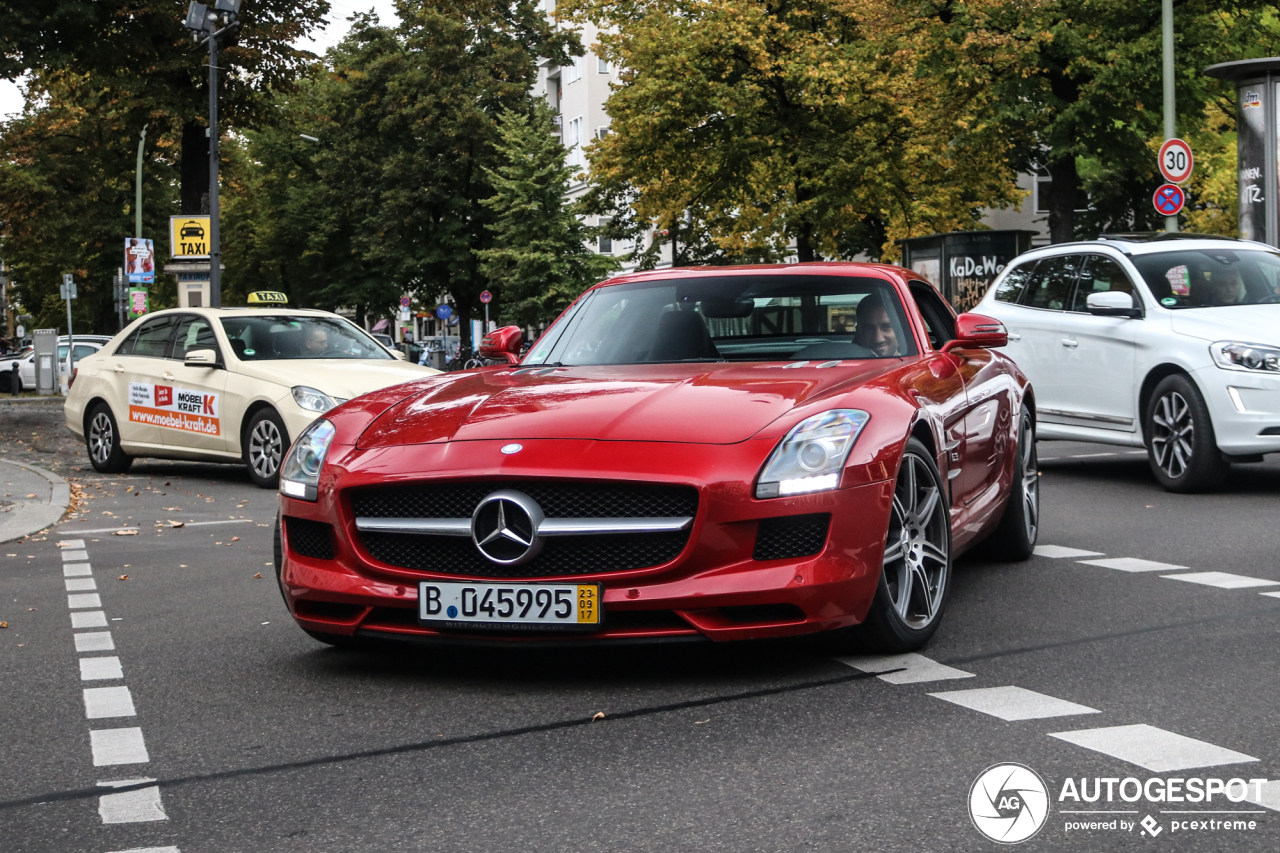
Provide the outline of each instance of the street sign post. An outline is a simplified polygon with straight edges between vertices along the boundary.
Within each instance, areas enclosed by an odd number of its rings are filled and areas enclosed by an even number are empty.
[[[1165,184],[1158,188],[1153,197],[1153,203],[1158,213],[1167,217],[1176,216],[1183,208],[1185,201],[1185,196],[1181,188],[1173,184]]]
[[[1181,139],[1174,138],[1166,141],[1162,146],[1159,153],[1159,168],[1166,181],[1173,184],[1180,184],[1188,180],[1192,173],[1194,165],[1194,160],[1190,145]]]
[[[490,322],[489,317],[489,304],[492,299],[492,293],[486,290],[480,294],[480,300],[484,305],[485,312],[484,325],[485,334],[489,333],[489,326]]]
[[[71,300],[77,298],[76,285],[72,274],[63,274],[63,283],[60,289],[62,298],[66,301],[68,325],[68,345],[66,361],[67,365],[67,377],[70,377],[73,366],[74,340],[72,325]],[[67,388],[64,383],[60,388],[63,394],[66,394]]]

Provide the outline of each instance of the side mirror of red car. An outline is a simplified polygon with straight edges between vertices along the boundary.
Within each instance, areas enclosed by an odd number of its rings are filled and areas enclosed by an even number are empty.
[[[960,347],[971,347],[990,348],[1003,347],[1008,344],[1008,334],[1004,325],[997,319],[974,313],[963,313],[956,318],[956,338],[945,343],[942,348],[943,353]]]
[[[481,341],[479,347],[479,354],[481,358],[490,360],[505,361],[510,364],[518,363],[523,334],[519,326],[507,326],[495,330],[485,336]]]

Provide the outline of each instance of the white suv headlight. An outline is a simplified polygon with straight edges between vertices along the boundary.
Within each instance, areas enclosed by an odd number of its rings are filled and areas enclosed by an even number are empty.
[[[305,410],[320,413],[324,413],[338,405],[337,401],[317,389],[306,386],[295,386],[291,389],[293,397],[299,406]]]
[[[1224,369],[1251,372],[1280,372],[1280,348],[1243,342],[1221,341],[1210,345],[1210,352],[1217,366]]]
[[[754,497],[762,499],[832,490],[837,489],[845,461],[861,431],[870,418],[869,413],[859,410],[837,409],[809,417],[793,428],[774,450],[759,476]]]
[[[289,450],[282,465],[279,482],[279,491],[288,497],[310,501],[317,501],[318,478],[336,429],[330,421],[318,418],[298,437]]]

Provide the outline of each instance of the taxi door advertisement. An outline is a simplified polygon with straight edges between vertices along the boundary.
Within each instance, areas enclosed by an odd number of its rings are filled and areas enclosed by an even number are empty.
[[[220,435],[220,428],[218,405],[218,395],[167,385],[131,382],[129,388],[129,418],[133,422],[206,435]]]

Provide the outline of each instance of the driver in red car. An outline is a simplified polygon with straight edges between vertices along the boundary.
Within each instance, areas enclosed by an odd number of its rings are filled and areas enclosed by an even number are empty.
[[[898,355],[898,342],[896,332],[883,301],[877,294],[872,294],[859,301],[856,310],[856,327],[853,342],[870,350],[880,357],[889,357]]]

